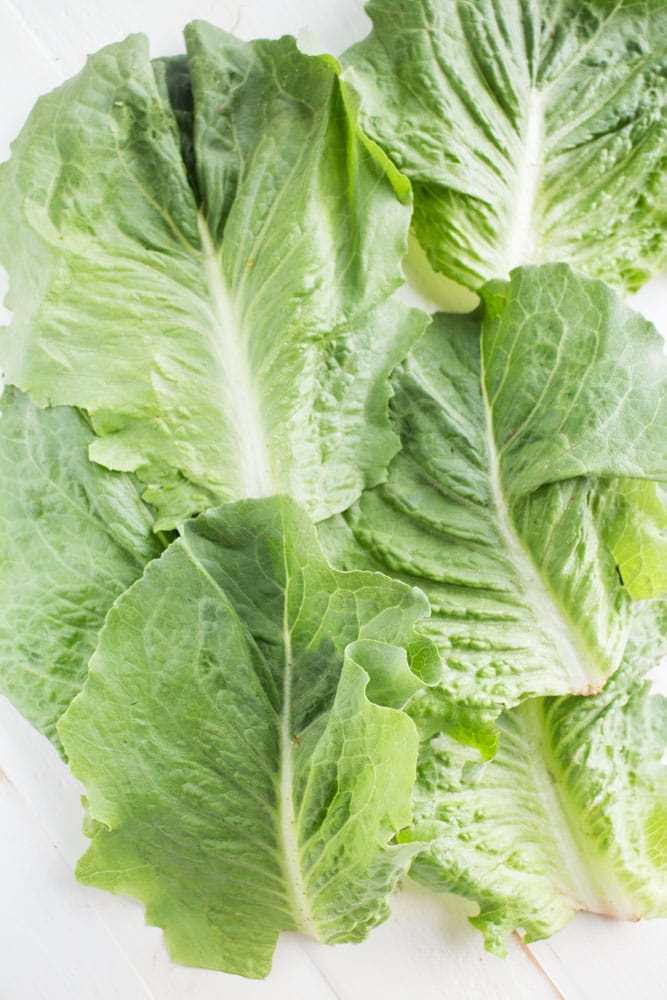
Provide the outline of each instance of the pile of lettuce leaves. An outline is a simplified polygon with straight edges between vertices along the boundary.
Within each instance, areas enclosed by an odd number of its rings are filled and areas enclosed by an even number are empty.
[[[178,962],[265,977],[279,932],[296,929],[330,943],[362,940],[389,912],[389,896],[404,875],[478,903],[474,923],[499,955],[516,929],[529,941],[550,935],[581,909],[629,919],[667,914],[667,700],[652,693],[647,676],[660,660],[667,634],[667,362],[657,330],[622,300],[667,262],[667,1],[372,0],[373,32],[341,58],[306,54],[292,38],[244,43],[204,22],[185,28],[186,56],[150,60],[146,38],[134,35],[91,56],[81,73],[38,101],[0,172],[0,261],[9,273],[11,324],[0,332],[0,359],[5,381],[0,424],[0,690],[54,743],[85,787],[89,848],[77,866],[81,882],[139,898]],[[477,295],[472,312],[428,314],[398,298],[409,237],[437,273]]]

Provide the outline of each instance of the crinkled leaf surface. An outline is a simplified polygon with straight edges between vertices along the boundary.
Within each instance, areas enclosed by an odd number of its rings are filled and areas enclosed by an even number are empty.
[[[479,903],[481,913],[471,921],[482,931],[489,949],[504,954],[508,934],[521,928],[529,941],[551,935],[581,909],[629,919],[667,915],[667,768],[660,762],[667,743],[667,698],[650,694],[650,684],[641,680],[649,667],[654,665],[667,640],[667,615],[649,604],[640,606],[623,663],[602,693],[595,696],[533,699],[499,719],[500,748],[493,760],[481,764],[459,744],[444,735],[422,745],[415,795],[416,819],[409,836],[433,842],[430,850],[416,858],[412,874],[433,889],[458,893]]]
[[[424,315],[389,298],[399,283],[410,213],[409,184],[362,135],[343,97],[333,59],[302,55],[293,39],[245,44],[203,22],[186,28],[188,59],[149,62],[146,39],[135,35],[94,55],[79,75],[38,101],[0,176],[0,256],[10,275],[11,326],[0,339],[0,360],[9,382],[29,391],[40,404],[70,403],[88,411],[98,436],[90,456],[110,468],[134,471],[148,486],[145,496],[159,511],[158,527],[173,527],[188,515],[220,501],[285,492],[299,499],[315,519],[347,507],[365,487],[379,482],[399,444],[389,425],[387,376],[425,326]]]
[[[614,483],[614,488],[607,491],[602,500],[605,506],[606,540],[613,553],[622,582],[634,599],[656,598],[667,591],[667,511],[664,492],[654,483],[637,480],[621,480]]]
[[[361,99],[363,125],[414,183],[416,233],[435,268],[473,289],[492,277],[504,277],[519,264],[564,260],[622,289],[635,289],[667,260],[667,4],[662,0],[558,0],[374,0],[367,7],[375,25],[372,34],[343,57],[353,70],[346,75]]]
[[[184,533],[112,609],[91,662],[88,681],[58,727],[74,772],[84,783],[96,833],[77,873],[84,882],[117,892],[129,892],[146,902],[148,921],[163,927],[174,959],[251,976],[267,975],[278,931],[300,929],[325,941],[360,940],[388,913],[386,897],[410,863],[415,847],[391,844],[395,833],[408,824],[418,745],[416,727],[400,707],[421,682],[409,668],[405,648],[421,673],[429,673],[428,645],[414,632],[414,622],[429,609],[423,594],[378,574],[336,572],[327,565],[308,519],[291,500],[276,498],[224,505],[185,525]]]
[[[0,400],[0,532],[3,541],[0,559],[0,689],[33,724],[59,747],[55,724],[83,684],[89,659],[106,614],[115,599],[141,575],[147,562],[163,549],[152,531],[153,513],[140,500],[137,483],[128,475],[106,471],[88,461],[87,450],[93,435],[80,414],[64,406],[43,412],[16,389],[6,389]]]
[[[446,727],[491,751],[478,729],[488,728],[499,711],[531,695],[592,691],[600,687],[621,660],[629,625],[630,595],[646,596],[664,589],[664,564],[657,541],[664,547],[665,513],[651,478],[663,479],[667,468],[667,364],[657,332],[601,282],[579,276],[564,264],[515,270],[510,283],[493,282],[483,290],[484,318],[439,315],[395,380],[394,414],[404,447],[391,465],[387,483],[364,494],[348,513],[320,526],[324,547],[337,565],[383,569],[426,591],[433,611],[424,628],[441,649],[445,672],[440,690],[426,693],[420,709],[427,724],[430,712],[452,711]],[[648,477],[634,481],[612,477]]]

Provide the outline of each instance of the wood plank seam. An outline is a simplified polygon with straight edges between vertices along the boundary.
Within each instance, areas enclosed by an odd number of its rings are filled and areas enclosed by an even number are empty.
[[[526,956],[529,961],[551,987],[558,1000],[567,1000],[566,996],[561,992],[554,980],[541,963],[528,944],[526,944],[518,931],[515,931],[514,934],[522,951]]]
[[[23,15],[12,0],[2,0],[16,21],[19,28],[27,37],[31,44],[35,47],[37,54],[45,59],[51,67],[55,69],[61,79],[65,80],[65,74],[59,61],[55,55],[49,48],[29,22]]]

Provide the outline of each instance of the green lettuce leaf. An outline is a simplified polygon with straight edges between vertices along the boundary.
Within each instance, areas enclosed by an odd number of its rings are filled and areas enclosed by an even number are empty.
[[[605,506],[606,540],[614,556],[618,569],[620,579],[634,599],[647,599],[659,596],[667,591],[667,510],[664,493],[655,483],[637,480],[620,480],[602,497]]]
[[[164,107],[171,107],[179,132],[181,156],[186,169],[187,179],[198,202],[199,197],[196,173],[194,135],[194,99],[187,55],[157,58],[152,61],[156,82]]]
[[[417,729],[400,707],[422,683],[408,662],[425,678],[437,665],[437,656],[415,632],[414,623],[429,610],[422,593],[378,574],[335,572],[325,561],[308,519],[290,499],[274,498],[221,506],[184,525],[184,533],[113,608],[103,629],[84,689],[58,726],[74,772],[84,783],[92,822],[92,844],[78,865],[79,879],[88,884],[137,896],[147,905],[147,920],[162,927],[175,960],[257,977],[267,975],[279,930],[301,930],[325,941],[360,940],[389,913],[386,898],[415,855],[415,845],[395,846],[393,836],[408,824],[418,748]]]
[[[667,915],[667,768],[660,762],[667,743],[667,698],[650,694],[650,684],[641,679],[665,649],[667,637],[667,608],[651,603],[637,606],[635,623],[622,666],[602,693],[594,696],[535,699],[499,718],[500,748],[493,760],[480,765],[473,753],[446,736],[439,736],[422,746],[414,801],[415,823],[400,840],[431,841],[431,847],[414,861],[412,875],[437,891],[455,892],[479,903],[480,913],[470,921],[482,931],[488,949],[504,955],[507,935],[520,928],[529,942],[553,934],[580,909],[627,919]]]
[[[635,290],[667,261],[667,72],[667,7],[663,0],[587,0],[475,0],[374,0],[366,7],[375,25],[371,35],[346,53],[347,79],[360,98],[362,125],[414,183],[416,233],[434,268],[474,289],[491,277],[505,277],[516,265],[565,260],[623,290]]]
[[[667,519],[654,482],[667,474],[667,364],[659,335],[648,322],[628,308],[602,283],[576,274],[565,264],[516,269],[510,283],[494,282],[483,288],[484,316],[438,316],[395,380],[394,416],[404,447],[391,464],[387,483],[366,493],[348,512],[319,526],[325,550],[337,566],[381,569],[425,590],[433,612],[423,628],[441,650],[445,672],[440,689],[425,692],[421,709],[423,724],[437,730],[447,712],[446,729],[493,753],[492,722],[499,711],[533,695],[595,692],[620,664],[630,625],[630,597],[662,592],[665,587],[664,532]]]
[[[158,555],[163,547],[152,531],[153,513],[141,502],[136,482],[126,474],[112,473],[88,462],[87,451],[93,434],[79,413],[63,406],[43,412],[18,390],[7,388],[0,401],[0,535],[3,539],[0,560],[0,693],[7,695],[30,722],[60,748],[55,728],[58,719],[81,688],[103,619],[116,598],[141,575],[147,562]]]
[[[89,449],[92,459],[110,468],[134,471],[147,486],[144,497],[159,510],[158,529],[176,526],[187,516],[222,501],[286,492],[301,501],[315,520],[346,508],[367,487],[380,481],[399,443],[389,424],[387,377],[425,327],[425,315],[389,298],[400,283],[410,215],[409,184],[362,135],[342,93],[333,59],[301,54],[293,39],[245,44],[204,23],[186,28],[188,59],[149,62],[146,39],[135,35],[94,55],[79,75],[38,101],[0,174],[0,257],[10,274],[11,326],[0,335],[0,360],[8,381],[29,392],[40,405],[72,404],[88,411],[98,438]]]

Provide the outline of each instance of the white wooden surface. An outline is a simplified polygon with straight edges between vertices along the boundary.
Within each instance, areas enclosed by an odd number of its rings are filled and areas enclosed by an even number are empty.
[[[282,936],[271,974],[265,982],[251,982],[220,973],[184,968],[170,962],[157,929],[144,926],[142,907],[129,898],[112,897],[75,883],[73,865],[86,844],[81,832],[80,789],[52,748],[0,697],[0,1000],[281,1000],[398,1000],[410,995],[425,1000],[545,1000],[664,1000],[667,996],[667,920],[627,925],[581,914],[561,933],[528,949],[513,939],[509,959],[502,961],[486,953],[466,918],[475,908],[459,899],[434,896],[407,884],[396,894],[392,918],[363,944],[328,948],[294,935]],[[189,19],[204,17],[244,38],[307,32],[335,54],[366,33],[368,25],[360,0],[244,0],[59,0],[0,0],[0,160],[8,155],[8,143],[17,133],[37,96],[80,69],[86,54],[133,31],[147,32],[155,55],[182,52],[180,29]],[[667,277],[655,279],[634,303],[666,330]]]

